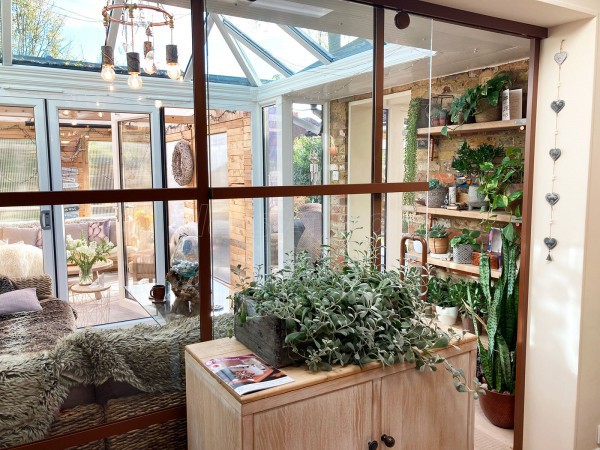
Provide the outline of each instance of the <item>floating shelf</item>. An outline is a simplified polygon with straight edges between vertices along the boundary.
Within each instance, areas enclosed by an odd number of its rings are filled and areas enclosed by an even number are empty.
[[[517,129],[521,127],[526,127],[527,121],[526,119],[517,119],[513,120],[506,120],[490,122],[465,124],[461,125],[455,130],[454,129],[458,125],[448,125],[448,134],[451,135],[473,133],[489,131],[500,131],[504,130]],[[423,138],[429,136],[440,136],[443,126],[438,126],[434,127],[417,129],[417,137]]]
[[[435,258],[427,258],[427,263],[433,266],[446,268],[452,270],[470,274],[479,275],[479,267],[471,264],[462,264],[456,263],[452,261],[443,260]],[[406,255],[408,259],[419,262],[421,262],[421,256],[416,254],[411,253],[407,253]],[[494,279],[498,279],[501,274],[501,270],[496,269],[492,269],[490,272],[491,277]]]
[[[517,220],[508,213],[502,212],[493,212],[489,216],[487,212],[460,210],[450,210],[443,208],[428,208],[425,206],[416,206],[415,212],[419,214],[424,214],[428,213],[433,216],[448,217],[452,217],[468,219],[486,220],[488,219],[493,222],[504,222],[506,223]]]

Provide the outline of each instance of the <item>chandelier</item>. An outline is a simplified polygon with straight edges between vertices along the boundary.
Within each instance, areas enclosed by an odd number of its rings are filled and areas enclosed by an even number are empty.
[[[132,3],[128,0],[123,3],[110,4],[108,0],[102,11],[103,23],[108,33],[111,22],[124,27],[124,35],[128,38],[130,33],[131,41],[127,46],[128,50],[126,54],[127,60],[128,84],[131,89],[140,89],[142,85],[142,80],[140,76],[142,67],[146,74],[151,75],[157,72],[154,56],[153,28],[167,25],[170,29],[171,42],[166,45],[166,60],[167,68],[166,72],[169,78],[176,80],[181,78],[181,71],[179,66],[177,45],[173,45],[173,36],[174,26],[173,15],[165,10],[162,6],[139,3]],[[114,61],[114,48],[109,45],[101,45],[102,60],[101,78],[110,83],[115,80]],[[143,46],[143,63],[140,59],[140,53],[136,52],[134,43],[135,31],[137,27],[144,27],[146,36]],[[148,21],[144,15],[148,13],[162,15],[158,21]]]

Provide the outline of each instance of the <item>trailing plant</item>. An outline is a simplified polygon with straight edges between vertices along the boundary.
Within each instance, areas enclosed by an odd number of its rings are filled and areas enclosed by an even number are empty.
[[[480,234],[480,230],[473,230],[463,229],[462,234],[454,236],[450,241],[450,246],[454,248],[462,244],[469,244],[475,248],[476,244],[476,240]]]
[[[454,99],[450,108],[451,121],[459,125],[451,130],[453,131],[462,124],[460,119],[462,115],[464,123],[468,118],[481,112],[481,100],[486,99],[491,107],[496,107],[501,97],[501,93],[505,88],[511,84],[510,78],[507,72],[500,72],[485,82],[472,88],[467,89],[463,95]],[[449,130],[447,126],[441,130],[441,134],[447,136]]]
[[[514,225],[510,223],[502,229],[503,266],[500,278],[494,283],[491,278],[489,258],[483,254],[480,261],[480,282],[488,312],[487,326],[488,346],[484,345],[477,333],[482,370],[489,389],[514,394],[515,386],[516,360],[517,328],[519,289],[519,273],[520,239]]]
[[[480,183],[479,192],[483,194],[490,205],[489,210],[491,212],[496,209],[501,208],[508,208],[511,203],[523,198],[523,191],[519,189],[509,193],[508,189],[511,184],[518,183],[522,183],[524,174],[524,164],[522,150],[523,149],[512,147],[506,149],[504,157],[500,163],[495,165],[489,161],[484,162],[480,164],[482,174]],[[517,210],[513,213],[520,218],[520,210],[517,206]]]
[[[444,238],[449,236],[449,232],[448,229],[441,224],[437,223],[438,224],[435,224],[430,228],[428,236],[431,238]]]
[[[288,260],[281,269],[274,272],[256,276],[254,281],[243,279],[242,290],[233,297],[238,306],[237,319],[242,323],[253,318],[246,317],[245,301],[252,299],[258,315],[271,315],[285,322],[287,331],[285,341],[290,350],[303,358],[311,371],[331,370],[333,365],[357,364],[361,366],[376,361],[388,365],[404,361],[415,364],[419,370],[429,369],[435,371],[440,363],[451,373],[457,390],[478,393],[479,387],[475,379],[475,388],[470,388],[462,370],[454,368],[434,350],[448,346],[450,340],[459,337],[454,333],[442,331],[425,312],[425,303],[421,301],[421,272],[412,269],[380,271],[372,260],[374,249],[381,243],[376,239],[367,251],[358,252],[357,258],[350,258],[347,252],[343,255],[335,254],[331,247],[325,246],[325,255],[315,265],[302,253]],[[343,235],[348,247],[351,232]]]
[[[417,167],[417,123],[420,107],[420,98],[415,98],[410,101],[408,111],[405,143],[404,156],[404,171],[403,182],[412,182],[416,181]],[[415,199],[415,193],[413,192],[403,194],[403,203],[405,206],[414,205]]]
[[[498,147],[487,144],[483,144],[475,148],[471,148],[466,141],[463,141],[452,161],[451,167],[458,172],[473,179],[479,180],[485,172],[482,166],[485,163],[489,163],[504,153],[503,147]]]

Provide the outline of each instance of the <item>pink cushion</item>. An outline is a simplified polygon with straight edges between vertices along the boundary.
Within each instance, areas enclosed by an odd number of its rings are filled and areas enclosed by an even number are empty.
[[[110,228],[109,220],[104,220],[106,221],[89,222],[88,234],[88,238],[90,242],[94,240],[99,243],[103,240],[109,240]]]
[[[12,314],[22,312],[42,311],[42,308],[36,296],[36,288],[27,288],[0,294],[0,315]]]

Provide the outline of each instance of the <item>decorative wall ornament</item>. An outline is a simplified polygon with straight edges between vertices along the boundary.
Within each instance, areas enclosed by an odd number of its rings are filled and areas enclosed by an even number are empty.
[[[568,55],[563,49],[564,40],[561,40],[560,49],[554,56],[554,60],[558,66],[557,98],[551,102],[550,107],[555,113],[554,147],[549,150],[549,156],[553,161],[553,165],[551,183],[551,192],[546,194],[545,198],[551,208],[549,226],[549,237],[544,238],[544,243],[548,250],[547,261],[553,261],[551,251],[556,247],[558,243],[557,239],[552,237],[552,229],[554,210],[555,205],[559,202],[560,198],[559,194],[555,192],[556,168],[556,161],[562,156],[562,150],[558,147],[559,125],[559,114],[564,109],[566,102],[560,98],[561,74],[561,68]]]
[[[192,181],[194,169],[194,159],[193,152],[188,142],[183,139],[176,144],[172,157],[172,171],[175,181],[181,186],[186,186]]]

